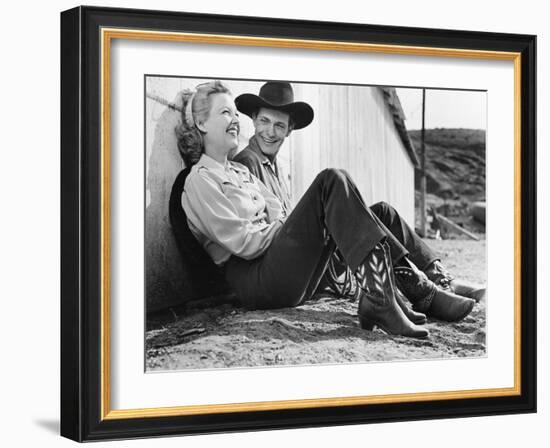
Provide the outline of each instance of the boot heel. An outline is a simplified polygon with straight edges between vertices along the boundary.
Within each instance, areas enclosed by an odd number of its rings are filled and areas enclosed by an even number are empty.
[[[375,322],[363,316],[359,316],[359,319],[360,327],[365,330],[369,331],[373,331],[375,324]]]

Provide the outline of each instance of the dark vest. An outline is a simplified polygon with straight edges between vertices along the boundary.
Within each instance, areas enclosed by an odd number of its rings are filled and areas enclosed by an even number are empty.
[[[187,217],[181,203],[181,199],[184,189],[185,181],[190,172],[191,167],[183,169],[178,175],[172,187],[169,203],[169,214],[170,222],[183,263],[184,268],[187,272],[187,277],[191,283],[191,297],[185,298],[188,300],[229,293],[229,288],[225,280],[222,269],[216,265],[196,239],[188,226]]]

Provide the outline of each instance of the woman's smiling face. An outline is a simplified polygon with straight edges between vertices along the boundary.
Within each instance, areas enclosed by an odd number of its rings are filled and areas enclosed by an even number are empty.
[[[238,137],[240,130],[238,114],[232,96],[226,93],[217,93],[210,96],[211,105],[208,117],[203,123],[197,123],[197,127],[204,133],[204,141],[205,149],[216,150],[214,151],[227,154],[232,150],[238,147]]]

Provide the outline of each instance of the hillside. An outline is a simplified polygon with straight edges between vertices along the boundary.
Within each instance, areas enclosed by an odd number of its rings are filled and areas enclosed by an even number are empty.
[[[437,128],[425,130],[428,207],[433,206],[441,213],[469,227],[467,218],[469,214],[469,207],[473,201],[485,201],[486,158],[485,153],[485,131],[472,129],[453,129]],[[419,155],[421,144],[421,130],[416,130],[408,132]],[[417,199],[419,187],[419,174],[417,170],[416,177]],[[475,231],[484,231],[476,227]]]
[[[485,131],[468,129],[442,129],[441,128],[425,130],[427,181],[428,192],[442,198],[463,199],[471,201],[485,199]],[[410,131],[410,135],[416,149],[420,153],[420,131]]]

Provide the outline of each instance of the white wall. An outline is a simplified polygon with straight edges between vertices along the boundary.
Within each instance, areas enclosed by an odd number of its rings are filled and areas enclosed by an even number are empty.
[[[59,11],[77,5],[70,1],[51,2],[7,2],[2,9],[4,21],[0,30],[2,34],[1,107],[3,171],[0,177],[2,196],[1,244],[2,252],[2,278],[0,295],[3,304],[2,335],[1,408],[2,428],[0,439],[3,446],[76,446],[57,436],[59,405],[59,120]],[[548,44],[550,33],[544,2],[529,0],[521,2],[482,2],[470,0],[455,2],[395,0],[390,6],[385,2],[364,3],[351,0],[311,4],[289,0],[268,3],[248,0],[196,2],[135,0],[131,1],[89,0],[87,4],[109,6],[185,10],[197,12],[355,22],[409,26],[538,34],[539,186],[539,414],[345,427],[147,440],[93,445],[111,447],[119,446],[254,447],[306,446],[325,447],[367,446],[424,447],[485,447],[545,446],[549,440],[550,398],[548,383],[549,331],[540,324],[550,318],[546,304],[549,272],[545,254],[550,251],[550,238],[542,232],[547,227],[549,206],[546,194],[550,185],[550,176],[543,176],[542,167],[548,167],[550,162],[548,134],[544,125],[550,121],[547,80],[550,55]]]
[[[355,181],[366,203],[371,204],[381,201],[385,201],[393,205],[408,222],[414,225],[414,167],[397,132],[392,115],[384,99],[381,88],[369,86],[359,86],[304,84],[295,84],[296,98],[314,105],[315,119],[307,129],[293,132],[290,139],[290,155],[292,159],[291,189],[295,200],[303,195],[319,171],[328,167],[345,169]]]

